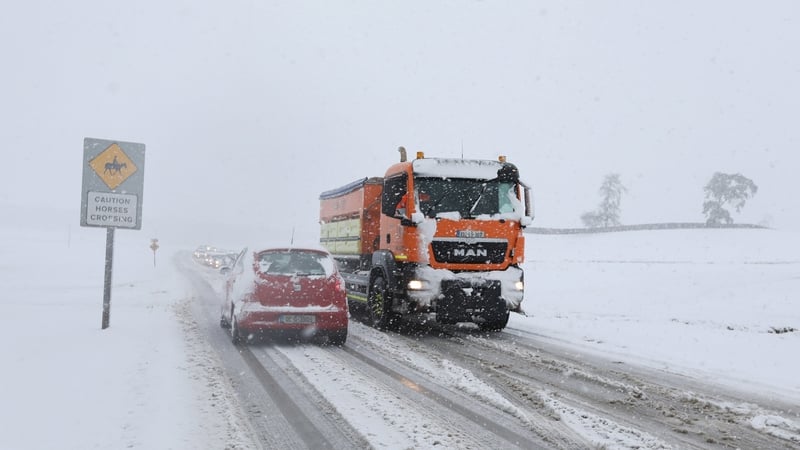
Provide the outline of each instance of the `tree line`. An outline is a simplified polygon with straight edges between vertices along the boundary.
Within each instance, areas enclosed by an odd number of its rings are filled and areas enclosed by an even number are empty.
[[[757,193],[758,187],[752,180],[738,173],[732,174],[716,172],[704,188],[705,199],[703,203],[702,211],[706,218],[706,225],[712,226],[729,225],[734,223],[729,208],[733,208],[738,214],[745,205],[746,201]],[[620,174],[612,173],[605,176],[598,192],[601,199],[597,209],[581,214],[581,220],[586,227],[591,228],[609,227],[621,225],[620,219],[622,197],[628,191],[621,181]]]

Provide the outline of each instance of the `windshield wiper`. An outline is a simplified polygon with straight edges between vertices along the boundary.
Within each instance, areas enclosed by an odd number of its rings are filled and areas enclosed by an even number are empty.
[[[429,215],[433,210],[441,206],[446,202],[444,201],[450,198],[450,196],[456,191],[450,191],[445,194],[439,198],[436,202],[425,211],[425,216],[428,217],[433,217]]]
[[[468,217],[470,218],[475,217],[473,213],[475,209],[481,200],[486,191],[488,187],[489,182],[484,182],[481,190],[477,198],[472,205],[468,213]]]

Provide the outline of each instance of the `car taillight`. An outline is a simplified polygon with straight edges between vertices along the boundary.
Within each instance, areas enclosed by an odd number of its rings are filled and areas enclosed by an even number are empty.
[[[340,275],[336,274],[335,279],[334,286],[337,291],[346,292],[344,279]]]

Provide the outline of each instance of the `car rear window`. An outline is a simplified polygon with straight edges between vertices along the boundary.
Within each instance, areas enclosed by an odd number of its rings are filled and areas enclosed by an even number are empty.
[[[332,259],[324,254],[316,252],[290,251],[267,251],[259,254],[257,258],[257,263],[259,271],[266,274],[285,274],[315,276],[331,276],[334,272],[334,265]]]

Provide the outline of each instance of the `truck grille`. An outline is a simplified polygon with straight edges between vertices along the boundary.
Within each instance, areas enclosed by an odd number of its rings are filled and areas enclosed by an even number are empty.
[[[506,239],[469,239],[447,238],[433,239],[432,246],[434,259],[440,263],[479,264],[498,264],[503,262],[507,251],[508,243]]]

